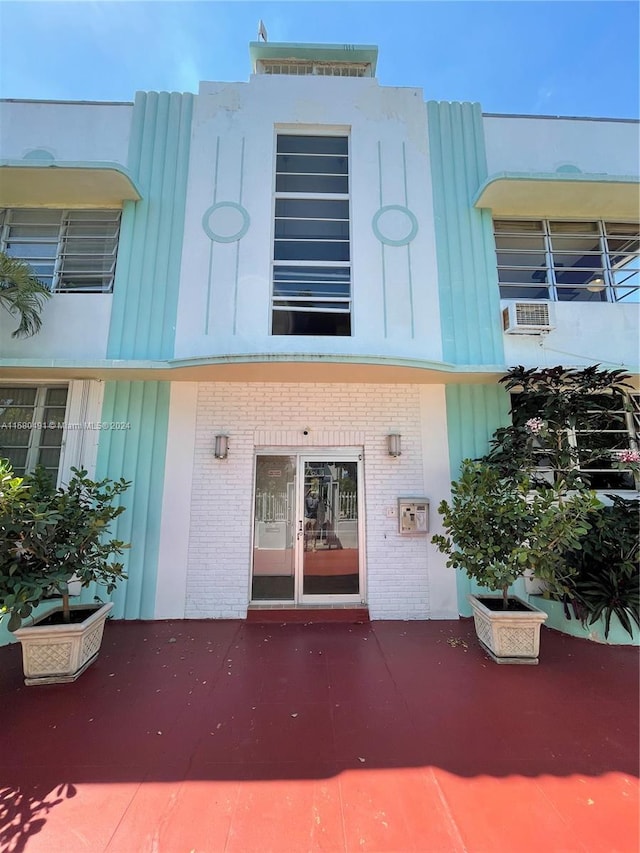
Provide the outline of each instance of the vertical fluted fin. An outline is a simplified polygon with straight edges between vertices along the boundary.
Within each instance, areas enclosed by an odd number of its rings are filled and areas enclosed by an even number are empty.
[[[192,113],[194,96],[190,94],[148,92],[136,94],[129,150],[129,168],[141,187],[143,198],[137,203],[127,202],[124,208],[116,274],[108,349],[108,357],[122,359],[164,359],[173,356],[183,235]]]
[[[503,364],[503,348],[500,321],[500,308],[491,214],[473,207],[473,198],[487,175],[484,136],[480,104],[451,102],[427,102],[431,170],[432,176],[444,359],[458,364]]]
[[[153,381],[115,381],[106,383],[102,417],[103,424],[128,424],[127,429],[102,429],[99,449],[97,471],[98,478],[108,476],[117,480],[121,475],[132,482],[122,501],[128,509],[115,522],[113,532],[116,537],[132,544],[124,556],[128,580],[119,585],[112,597],[115,603],[114,614],[117,618],[153,618],[154,612],[164,480],[170,389],[170,383]]]

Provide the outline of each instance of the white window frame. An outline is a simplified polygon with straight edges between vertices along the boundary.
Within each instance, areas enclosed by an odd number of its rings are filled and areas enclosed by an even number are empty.
[[[351,142],[350,133],[345,129],[333,130],[308,128],[304,130],[280,127],[275,130],[274,145],[273,211],[272,220],[273,226],[271,272],[270,335],[296,337],[296,333],[282,333],[273,331],[274,313],[280,310],[296,313],[317,313],[349,315],[350,334],[343,337],[353,337],[353,282],[352,249],[351,180]],[[343,201],[347,202],[349,235],[348,241],[349,251],[349,259],[344,261],[309,260],[284,260],[275,258],[275,249],[279,238],[276,237],[276,213],[277,201],[282,199],[304,201]],[[347,139],[347,183],[348,191],[344,193],[331,193],[280,191],[276,189],[278,173],[277,169],[278,141],[279,136],[323,137]],[[345,309],[328,308],[324,309],[283,307],[279,309],[276,304],[276,300],[286,301],[285,297],[275,297],[276,268],[286,266],[304,268],[348,269],[349,279],[349,297],[309,297],[308,302],[344,303]],[[296,301],[303,305],[305,297],[296,297]],[[303,156],[332,156],[320,154],[308,154]],[[321,337],[331,337],[328,334]]]
[[[95,475],[97,460],[98,447],[103,425],[100,420],[104,395],[104,382],[97,380],[72,380],[65,382],[7,379],[0,386],[0,391],[9,388],[28,388],[45,389],[40,392],[43,402],[48,388],[67,388],[67,394],[63,429],[57,473],[57,486],[65,484],[72,476],[71,468],[75,467],[87,470],[90,477]],[[33,470],[37,461],[37,450],[41,441],[38,436],[38,447],[31,457],[27,455],[27,471]],[[42,422],[43,418],[36,413],[33,416],[35,423]],[[0,445],[2,442],[2,431],[0,427]],[[30,441],[35,442],[37,438],[30,436]]]
[[[595,235],[590,233],[552,234],[551,223],[576,222],[585,225],[596,225],[599,250],[592,255],[602,263],[594,264],[592,280],[601,279],[602,285],[600,290],[595,290],[590,298],[578,301],[634,303],[640,299],[640,272],[636,272],[636,284],[629,286],[615,281],[617,271],[612,262],[612,254],[609,250],[608,239],[616,239],[617,235],[608,233],[606,225],[630,225],[639,228],[639,223],[611,218],[606,220],[546,219],[537,217],[525,218],[495,216],[494,221],[494,237],[496,241],[496,256],[512,254],[515,260],[520,255],[545,253],[545,267],[535,267],[519,264],[497,263],[498,277],[501,269],[528,269],[546,273],[546,282],[535,283],[499,282],[501,299],[516,299],[524,301],[540,299],[557,302],[572,302],[558,298],[563,290],[589,288],[589,283],[568,285],[558,284],[556,272],[559,267],[554,263],[554,255],[562,254],[562,250],[553,246],[553,240],[565,237],[587,238]],[[539,237],[543,243],[544,249],[510,248],[497,248],[497,239],[510,236],[514,238]],[[542,225],[541,230],[536,232],[512,232],[496,230],[495,222],[514,223],[536,222]],[[517,295],[517,290],[535,289],[537,287],[548,292],[543,296]],[[640,259],[640,251],[628,251],[628,255]],[[637,263],[630,271],[631,275],[639,268]],[[631,292],[619,295],[630,286]],[[576,267],[576,272],[582,268]]]
[[[25,261],[34,267],[34,275],[38,276],[37,265],[51,266],[51,273],[41,277],[53,293],[111,293],[113,288],[120,233],[121,210],[106,208],[92,210],[56,208],[0,208],[0,251],[6,251],[11,257]],[[39,214],[57,213],[59,218],[57,235],[11,237],[11,228],[22,213]],[[68,243],[79,244],[84,240],[96,240],[113,241],[110,251],[90,253],[71,252]],[[110,214],[112,218],[103,220],[105,224],[104,233],[99,233],[100,229],[89,235],[81,233],[83,215]],[[11,243],[18,247],[22,244],[33,246],[38,245],[55,247],[55,255],[50,254],[37,258],[11,248]],[[67,266],[80,259],[87,262],[88,266],[75,272],[78,282],[76,286],[64,281],[75,274]],[[102,284],[82,286],[83,278],[104,278]],[[91,264],[97,261],[109,262],[106,270],[91,269]],[[43,227],[54,228],[56,223],[43,223]],[[108,234],[106,226],[111,226]],[[50,278],[50,284],[45,280]]]
[[[28,420],[21,421],[11,428],[18,430],[20,434],[28,433],[27,448],[24,471],[20,470],[19,475],[31,473],[39,463],[40,452],[48,447],[43,442],[46,434],[46,430],[50,428],[60,429],[60,445],[52,445],[58,448],[59,452],[56,470],[56,484],[60,479],[63,458],[64,438],[64,433],[70,398],[70,391],[68,383],[60,383],[32,384],[15,382],[5,384],[0,388],[0,392],[4,392],[8,388],[14,388],[18,390],[35,390],[35,397],[33,407],[23,405],[19,408],[33,408]],[[48,391],[64,389],[66,393],[64,412],[62,418],[56,418],[56,427],[51,427],[52,421],[45,415],[46,399]],[[6,429],[0,426],[0,455],[2,455],[2,436]]]

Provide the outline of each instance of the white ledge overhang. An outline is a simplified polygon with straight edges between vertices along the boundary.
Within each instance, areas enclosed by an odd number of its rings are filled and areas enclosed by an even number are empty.
[[[250,55],[254,69],[259,60],[280,60],[304,62],[362,63],[371,65],[371,75],[375,75],[378,52],[376,45],[330,44],[310,44],[267,42],[256,41],[249,44]]]
[[[566,172],[560,173],[523,173],[505,172],[491,175],[479,189],[473,201],[475,208],[490,208],[494,216],[511,217],[577,218],[637,220],[640,214],[640,177],[634,176]]]
[[[120,360],[104,360],[89,362],[37,359],[0,359],[0,380],[17,379],[92,379],[105,380],[268,382],[315,383],[323,382],[395,384],[446,384],[455,383],[474,384],[495,383],[507,370],[506,365],[460,365],[403,358],[393,359],[376,356],[357,356],[310,354],[263,354],[193,358],[162,361]]]
[[[124,201],[139,201],[142,197],[140,190],[126,168],[115,162],[69,162],[65,161],[3,160],[0,164],[0,207],[29,207],[48,206],[82,208],[107,208],[122,207]]]

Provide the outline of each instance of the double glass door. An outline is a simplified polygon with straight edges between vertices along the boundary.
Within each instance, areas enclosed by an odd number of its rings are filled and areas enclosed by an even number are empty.
[[[362,600],[362,584],[360,530],[358,513],[359,499],[360,463],[358,454],[325,455],[315,454],[257,455],[256,465],[252,589],[251,597],[253,602],[346,603]]]

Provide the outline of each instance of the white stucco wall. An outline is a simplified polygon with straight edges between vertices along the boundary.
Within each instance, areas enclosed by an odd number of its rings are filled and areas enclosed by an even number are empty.
[[[191,382],[173,382],[171,388],[165,469],[165,489],[163,499],[156,593],[155,619],[183,618],[185,614],[189,544],[191,525],[191,499],[195,449],[198,384]]]
[[[186,474],[175,491],[171,484],[165,497],[164,516],[171,519],[173,549],[164,571],[159,572],[158,616],[183,615],[175,610],[184,599],[184,615],[190,618],[244,618],[250,591],[254,461],[256,446],[316,450],[358,446],[362,449],[365,499],[361,511],[366,533],[366,596],[372,618],[457,618],[455,572],[445,567],[445,559],[430,543],[430,536],[404,538],[397,532],[397,517],[388,517],[387,510],[396,508],[400,496],[426,496],[431,500],[430,531],[439,530],[438,502],[449,495],[449,481],[444,392],[443,386],[243,383],[200,383],[195,394],[192,384],[173,395],[166,471],[185,467],[194,478],[188,495]],[[215,460],[213,453],[214,436],[221,431],[229,433],[229,459]],[[393,459],[387,453],[386,436],[392,430],[402,434],[402,456]],[[184,529],[176,529],[176,518],[183,526],[190,504],[190,527],[187,540]],[[171,594],[179,605],[167,605]],[[193,469],[188,465],[193,445]],[[176,434],[187,422],[190,429]]]
[[[11,332],[18,326],[18,320],[4,309],[0,309],[0,358],[13,359],[59,359],[82,362],[105,358],[113,296],[109,294],[90,293],[86,294],[70,294],[60,293],[52,296],[45,304],[41,313],[42,325],[40,332],[29,338],[11,338]]]
[[[537,172],[554,173],[560,166],[571,165],[586,173],[605,173],[611,175],[638,175],[640,165],[638,155],[640,148],[640,123],[626,120],[568,119],[532,117],[484,116],[484,123],[488,175],[503,172]]]
[[[194,115],[175,356],[182,357],[232,353],[308,352],[399,355],[441,359],[437,279],[425,104],[420,89],[380,88],[375,79],[255,76],[247,84],[202,83]],[[353,333],[350,338],[269,336],[276,133],[292,129],[312,133],[329,129],[350,136],[351,233],[353,292]],[[406,205],[417,218],[419,230],[410,246],[382,246],[372,231],[372,217],[382,205]],[[251,218],[248,231],[238,242],[215,243],[203,232],[202,217],[214,202],[241,203]],[[231,233],[241,222],[238,212],[228,211]],[[383,288],[386,292],[386,334]]]
[[[505,360],[507,364],[544,367],[562,364],[579,366],[600,363],[605,367],[620,367],[636,373],[640,362],[639,311],[638,303],[623,304],[578,302],[574,303],[552,303],[555,329],[542,335],[504,334]],[[502,306],[508,305],[507,301],[503,299]]]
[[[21,160],[33,150],[42,149],[50,153],[55,160],[77,162],[97,161],[114,162],[126,166],[133,104],[0,101],[0,160]],[[17,324],[5,311],[0,311],[0,358],[50,358],[74,360],[89,360],[105,357],[112,299],[110,294],[56,294],[45,305],[42,314],[42,330],[33,338],[14,340],[9,335]],[[51,198],[51,207],[56,207],[56,198]]]
[[[22,101],[0,101],[0,159],[11,160],[21,160],[33,149],[43,149],[53,155],[54,159],[64,161],[110,161],[126,165],[133,104],[44,102]]]

